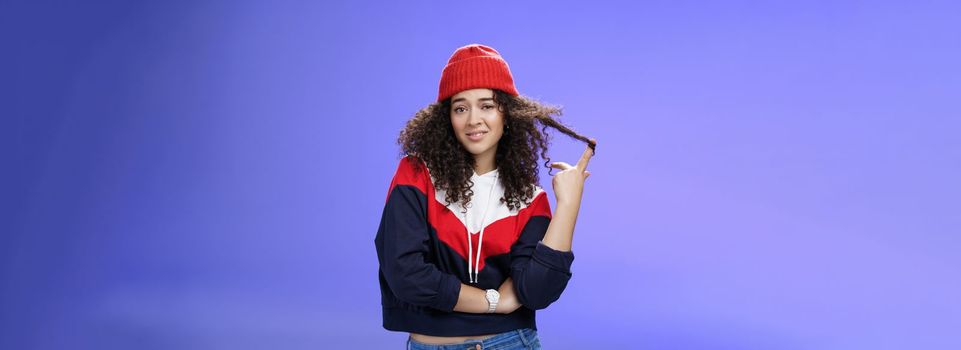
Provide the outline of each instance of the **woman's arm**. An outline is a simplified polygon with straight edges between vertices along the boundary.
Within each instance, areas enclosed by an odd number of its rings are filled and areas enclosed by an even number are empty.
[[[429,307],[446,312],[452,312],[458,300],[462,283],[456,276],[440,270],[437,266],[426,260],[430,250],[428,245],[430,228],[427,220],[428,202],[433,199],[427,197],[430,181],[424,167],[419,172],[415,166],[418,160],[408,156],[401,160],[391,182],[377,234],[374,241],[379,263],[380,277],[397,299],[413,305]]]
[[[583,154],[575,167],[563,162],[555,162],[551,166],[562,171],[554,176],[552,182],[557,202],[557,207],[542,242],[552,249],[565,252],[571,250],[574,228],[578,214],[585,180],[590,174],[586,169],[588,163],[594,152],[589,146]]]
[[[557,208],[553,215],[544,237],[543,243],[554,250],[567,252],[572,250],[572,238],[577,216],[579,211],[580,201],[579,197],[576,201],[570,202],[562,202],[558,201]]]
[[[466,284],[462,283],[456,305],[453,310],[458,312],[475,313],[486,313],[489,307],[486,297],[486,291]]]
[[[529,308],[536,310],[546,308],[560,297],[571,277],[570,267],[574,257],[571,249],[573,232],[580,204],[584,181],[589,175],[585,168],[593,152],[589,147],[575,167],[559,161],[551,166],[563,170],[554,176],[553,185],[558,205],[552,216],[546,198],[536,198],[532,204],[533,211],[511,253],[512,263],[512,276],[517,297],[520,303]]]
[[[454,308],[454,311],[469,313],[487,313],[489,308],[489,304],[486,298],[486,291],[472,286],[467,285],[462,283],[457,303]],[[513,286],[512,279],[508,278],[497,291],[501,294],[495,312],[503,314],[511,313],[520,307],[515,294]]]

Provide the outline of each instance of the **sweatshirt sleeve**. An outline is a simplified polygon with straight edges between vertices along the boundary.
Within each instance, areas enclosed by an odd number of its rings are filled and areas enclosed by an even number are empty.
[[[427,261],[429,234],[430,227],[427,220],[428,199],[426,195],[430,180],[425,167],[421,167],[415,171],[412,158],[408,156],[402,159],[391,183],[375,241],[378,257],[380,270],[390,289],[399,300],[415,305],[429,307],[450,313],[456,304],[462,283],[457,277],[440,271],[437,266]]]
[[[515,292],[521,304],[533,310],[544,309],[560,297],[572,275],[570,268],[574,258],[573,252],[567,252],[555,250],[541,242],[549,225],[551,218],[550,206],[545,193],[541,192],[527,209],[527,220],[518,239],[511,248],[511,275],[514,281]]]

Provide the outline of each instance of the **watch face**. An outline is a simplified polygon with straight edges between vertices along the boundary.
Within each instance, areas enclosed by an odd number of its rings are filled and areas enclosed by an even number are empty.
[[[492,313],[496,311],[497,306],[499,297],[499,291],[492,289],[486,290],[486,298],[489,304],[488,313]]]

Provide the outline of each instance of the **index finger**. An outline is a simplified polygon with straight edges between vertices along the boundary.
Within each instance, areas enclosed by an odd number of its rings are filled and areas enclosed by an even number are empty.
[[[577,163],[576,167],[582,171],[582,172],[585,171],[590,159],[594,154],[594,149],[589,145],[585,150],[581,157]]]

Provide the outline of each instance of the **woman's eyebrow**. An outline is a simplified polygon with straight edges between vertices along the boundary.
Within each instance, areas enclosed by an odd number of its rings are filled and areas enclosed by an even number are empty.
[[[466,101],[468,100],[464,97],[460,97],[451,101],[451,105],[452,104],[462,101]],[[495,99],[492,97],[485,97],[487,98],[481,98],[477,100],[479,101],[492,101]]]

